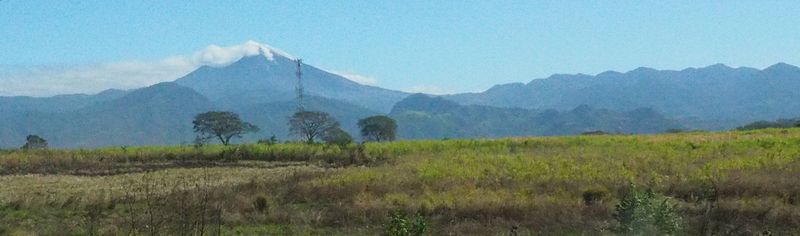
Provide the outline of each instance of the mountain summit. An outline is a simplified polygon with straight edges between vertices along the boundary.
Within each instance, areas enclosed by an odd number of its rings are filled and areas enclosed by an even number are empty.
[[[284,53],[275,53],[269,48],[261,48],[259,54],[246,56],[231,64],[218,67],[204,66],[175,81],[181,85],[191,88],[206,96],[216,104],[228,107],[240,107],[260,103],[293,100],[296,96],[297,79],[296,75],[297,65],[295,59]],[[340,100],[352,103],[373,110],[381,112],[388,112],[394,104],[408,95],[402,92],[356,83],[341,76],[315,67],[307,64],[302,64],[302,80],[307,95]]]

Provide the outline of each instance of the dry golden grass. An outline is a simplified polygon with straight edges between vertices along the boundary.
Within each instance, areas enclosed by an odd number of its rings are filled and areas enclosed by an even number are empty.
[[[681,234],[753,234],[767,231],[782,235],[800,232],[800,129],[646,135],[585,136],[486,140],[409,141],[344,147],[306,146],[294,144],[267,146],[249,145],[233,151],[218,147],[197,150],[177,147],[113,149],[32,153],[10,152],[0,154],[0,164],[14,163],[23,169],[3,169],[12,173],[22,170],[55,170],[56,175],[0,175],[0,213],[6,214],[0,221],[12,226],[6,232],[17,230],[47,234],[50,229],[31,226],[35,224],[62,224],[54,218],[67,215],[64,225],[79,234],[86,231],[87,211],[83,207],[97,204],[124,203],[135,189],[142,190],[142,186],[157,186],[150,199],[144,191],[135,193],[146,202],[102,210],[103,233],[125,233],[127,228],[110,226],[128,222],[128,210],[142,208],[155,198],[167,212],[188,212],[187,207],[176,203],[190,195],[209,195],[209,200],[188,206],[218,209],[223,234],[317,234],[373,235],[381,232],[388,211],[397,208],[422,214],[430,221],[433,234],[473,235],[509,235],[512,230],[521,234],[610,234],[616,223],[612,216],[614,205],[633,183],[641,187],[648,187],[673,199],[686,224]],[[110,173],[141,163],[167,165],[149,172],[123,171],[114,175],[75,175],[67,167],[52,164],[60,163],[103,163]],[[199,153],[205,168],[175,168],[174,162],[186,163],[193,153]],[[591,204],[583,202],[586,191],[605,192],[604,196]],[[180,232],[179,221],[164,220],[162,232]],[[256,201],[264,202],[263,210],[254,206]],[[203,213],[193,219],[215,216]],[[300,160],[287,167],[284,161]],[[44,161],[50,155],[59,161]],[[24,162],[31,155],[36,162]],[[82,156],[77,162],[71,156]]]
[[[273,167],[265,166],[260,168],[246,167],[196,168],[180,168],[128,174],[105,176],[48,175],[35,174],[0,176],[0,202],[8,202],[30,206],[44,203],[55,204],[73,199],[80,199],[100,193],[109,195],[113,198],[120,198],[129,191],[137,191],[132,187],[143,182],[157,182],[161,185],[183,187],[178,185],[187,182],[192,185],[185,187],[194,188],[196,183],[202,181],[203,187],[215,188],[225,186],[238,185],[254,181],[261,181],[284,178],[288,175],[299,170],[310,171],[320,169],[298,163],[288,167]],[[155,194],[160,195],[167,193],[172,189],[156,189]]]

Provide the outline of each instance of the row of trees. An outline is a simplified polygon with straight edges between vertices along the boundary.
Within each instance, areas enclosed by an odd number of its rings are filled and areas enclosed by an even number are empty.
[[[289,119],[289,133],[307,143],[322,141],[331,144],[345,145],[353,141],[352,136],[341,128],[339,123],[328,113],[316,111],[298,111]],[[241,138],[243,134],[256,132],[260,130],[257,126],[241,120],[238,114],[232,112],[218,111],[212,111],[196,115],[193,124],[194,131],[197,135],[195,141],[199,145],[216,139],[224,145],[230,144],[232,138]],[[391,117],[381,115],[364,118],[358,121],[361,136],[364,141],[372,141],[376,142],[393,141],[396,137],[397,124]]]
[[[800,128],[800,117],[795,119],[780,119],[773,121],[758,121],[750,123],[740,127],[737,127],[736,130],[744,131],[747,130],[752,130],[772,128],[787,128],[796,127]]]

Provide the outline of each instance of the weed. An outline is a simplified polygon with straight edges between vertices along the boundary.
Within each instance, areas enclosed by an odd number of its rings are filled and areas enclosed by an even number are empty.
[[[385,233],[390,236],[417,236],[424,235],[427,229],[427,224],[424,217],[418,214],[414,217],[410,218],[404,210],[396,209],[389,212],[389,221],[385,227]]]
[[[595,189],[591,189],[587,190],[582,194],[583,200],[585,205],[590,206],[595,205],[602,202],[607,196],[609,192],[605,189],[601,189],[597,188]]]
[[[656,194],[652,189],[642,190],[633,185],[629,191],[620,201],[616,206],[614,217],[620,223],[618,230],[623,233],[638,235],[674,235],[680,231],[682,223],[682,219],[674,209],[674,205],[669,202],[669,198]]]

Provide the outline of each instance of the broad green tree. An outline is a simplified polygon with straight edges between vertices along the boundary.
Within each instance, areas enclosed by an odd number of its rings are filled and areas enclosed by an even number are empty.
[[[23,147],[21,148],[25,150],[36,149],[43,149],[47,148],[48,144],[48,142],[44,139],[37,135],[28,135],[26,138],[26,142]]]
[[[228,145],[233,137],[241,138],[243,134],[253,132],[258,132],[259,128],[252,124],[245,122],[240,119],[238,114],[232,112],[210,111],[211,112],[202,113],[195,116],[194,125],[194,130],[197,135],[197,140],[202,142],[216,138],[224,145]]]
[[[344,146],[348,144],[352,143],[353,139],[351,135],[342,129],[338,127],[328,131],[322,136],[322,140],[329,144]]]
[[[306,143],[314,143],[315,140],[323,137],[326,133],[335,129],[339,128],[340,124],[331,116],[327,113],[314,111],[302,111],[294,113],[289,122],[289,130],[291,134],[299,137],[305,140]]]
[[[361,134],[364,141],[374,141],[378,142],[385,141],[391,141],[395,140],[396,136],[397,125],[395,120],[387,116],[381,115],[369,117],[359,120],[358,125],[360,128]]]

